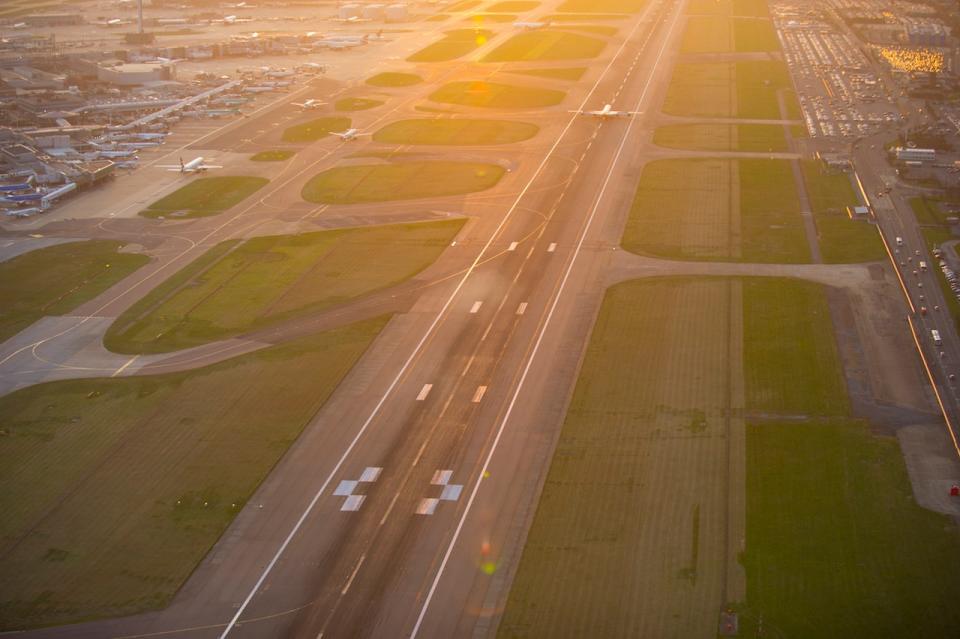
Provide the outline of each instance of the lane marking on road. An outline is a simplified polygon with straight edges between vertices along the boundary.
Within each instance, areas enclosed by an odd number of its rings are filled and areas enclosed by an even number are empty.
[[[432,384],[424,384],[424,385],[420,392],[416,397],[416,401],[424,401],[430,392],[432,388]]]
[[[481,307],[483,302],[481,301],[475,301],[471,308],[469,312],[472,314],[476,314],[479,310]]]
[[[518,242],[514,241],[512,242],[511,242],[508,248],[508,251],[515,251],[518,245]]]
[[[484,479],[488,476],[490,465],[535,360],[571,274],[610,182],[636,120],[630,119],[610,164],[609,169],[582,228],[578,240],[541,326],[499,425],[479,473],[438,568],[409,637],[416,639],[441,579]],[[682,11],[677,11],[663,39],[652,66],[652,71],[657,69]],[[638,110],[645,100],[652,81],[656,74],[651,72],[648,76],[634,110]]]
[[[365,559],[366,554],[362,554],[343,589],[341,591],[341,595],[346,595],[350,588],[357,574]]]
[[[551,253],[555,251],[557,247],[557,243],[555,242],[551,242],[548,247],[547,252]]]
[[[116,377],[119,375],[138,359],[140,355],[135,355],[131,358],[125,363],[114,371],[111,375],[111,377]]]
[[[487,386],[480,385],[477,389],[473,396],[471,403],[479,403],[482,399],[487,389]]]
[[[516,315],[522,315],[524,314],[528,304],[527,302],[524,302],[520,303],[516,311]]]

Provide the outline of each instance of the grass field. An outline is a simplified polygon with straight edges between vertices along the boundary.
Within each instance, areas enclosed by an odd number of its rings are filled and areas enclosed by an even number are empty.
[[[114,352],[166,352],[222,339],[317,312],[343,302],[397,284],[419,273],[436,259],[461,228],[462,219],[441,222],[364,227],[307,233],[293,236],[267,236],[244,241],[222,242],[160,285],[126,311],[110,326],[103,343]],[[365,259],[375,253],[377,260]]]
[[[784,136],[783,127],[779,125],[749,124],[675,124],[658,127],[655,131],[653,140],[655,144],[669,148],[714,151],[771,152],[788,152],[788,145]]]
[[[506,0],[489,6],[486,10],[492,12],[505,12],[522,13],[536,8],[540,5],[540,1],[528,0]]]
[[[763,52],[780,50],[779,42],[770,21],[751,18],[731,18],[716,16],[692,16],[688,20],[681,45],[681,52],[687,53]]]
[[[313,177],[303,188],[302,195],[305,200],[316,203],[339,204],[352,204],[460,195],[488,189],[496,185],[505,172],[501,166],[482,163],[447,161],[425,161],[388,164],[360,165],[332,168]]]
[[[743,370],[747,416],[745,451],[746,544],[742,559],[747,585],[740,636],[755,636],[757,618],[763,618],[764,636],[821,639],[927,637],[952,637],[960,632],[960,613],[954,604],[960,592],[960,540],[955,522],[916,506],[896,439],[873,436],[863,424],[851,418],[822,285],[788,279],[658,278],[621,283],[609,289],[600,310],[499,628],[499,637],[675,637],[714,636],[724,588],[719,577],[728,494],[717,488],[727,481],[726,448],[724,415],[737,414],[737,375]]]
[[[626,14],[639,12],[646,5],[646,0],[567,0],[555,8],[558,12],[578,13],[626,13]]]
[[[252,155],[250,158],[253,161],[261,162],[282,161],[289,159],[295,155],[295,151],[289,150],[272,150],[270,151],[262,151]]]
[[[790,167],[787,161],[761,160],[684,159],[655,161],[645,165],[622,239],[622,246],[629,251],[676,259],[764,262],[808,262],[809,253]]]
[[[560,91],[527,87],[484,81],[455,81],[443,85],[429,96],[433,102],[456,104],[467,106],[502,109],[543,107],[557,105],[563,100],[566,94]]]
[[[238,204],[270,182],[265,178],[245,176],[220,176],[216,177],[195,178],[188,184],[151,204],[146,210],[140,212],[141,216],[156,218],[161,216],[168,217],[189,218],[215,215]]]
[[[493,50],[483,58],[483,62],[545,61],[587,58],[593,58],[600,54],[605,46],[605,42],[591,37],[551,30],[536,30],[517,34]]]
[[[800,280],[773,278],[752,278],[745,281],[743,296],[744,338],[745,385],[747,407],[763,413],[796,416],[846,416],[850,412],[826,297],[822,285]]]
[[[529,139],[537,134],[540,128],[533,124],[506,120],[450,119],[415,119],[395,121],[378,130],[373,137],[373,141],[396,144],[463,145],[492,145],[513,143]]]
[[[844,263],[882,260],[886,258],[886,252],[877,229],[868,222],[851,220],[846,211],[846,207],[860,205],[849,176],[845,173],[827,172],[819,161],[807,160],[801,163],[808,195],[815,218],[820,248],[824,261],[828,263]]]
[[[367,85],[382,87],[401,87],[414,85],[423,81],[420,76],[412,73],[392,72],[382,72],[370,77],[366,81]]]
[[[726,500],[724,489],[727,416],[731,414],[730,377],[740,357],[732,339],[740,330],[739,281],[716,278],[660,278],[622,283],[608,289],[595,324],[499,628],[498,637],[713,637],[722,587]]]
[[[550,79],[573,81],[579,80],[586,71],[586,67],[578,67],[576,68],[554,68],[534,69],[510,70],[509,73],[528,75]]]
[[[364,98],[348,97],[335,101],[334,108],[339,111],[355,111],[371,109],[384,104],[383,100]]]
[[[758,17],[769,17],[767,0],[690,0],[687,10],[688,14]]]
[[[328,116],[314,119],[308,122],[292,126],[285,129],[282,135],[282,141],[296,143],[317,141],[327,136],[331,131],[340,132],[349,128],[351,124],[350,118],[339,116]]]
[[[960,636],[960,613],[955,604],[960,594],[960,549],[956,525],[947,517],[919,508],[913,499],[903,459],[895,439],[873,436],[863,424],[852,419],[805,423],[766,422],[749,425],[747,437],[747,544],[744,562],[748,579],[748,608],[752,618],[762,616],[764,629],[772,636],[819,639],[929,637]]]
[[[447,32],[444,38],[432,44],[409,56],[407,60],[411,62],[437,62],[453,60],[473,51],[487,42],[493,32],[485,29],[474,28],[476,29],[460,29]]]
[[[777,119],[781,117],[776,91],[791,87],[787,70],[784,64],[777,60],[749,60],[733,62],[681,63],[676,64],[663,108],[664,112],[676,115],[699,117],[731,117],[769,119]]]
[[[129,614],[164,607],[210,549],[255,490],[385,324],[386,318],[378,318],[321,333],[193,371],[159,376],[62,381],[35,386],[0,398],[4,435],[0,440],[0,540],[0,618],[3,630]]]
[[[507,14],[483,13],[481,14],[475,14],[463,19],[465,21],[469,21],[481,27],[484,22],[503,23],[514,22],[518,16],[511,14]]]
[[[44,316],[64,315],[103,292],[148,262],[149,258],[144,255],[117,252],[124,243],[104,240],[92,240],[61,244],[31,251],[0,263],[0,299],[5,300],[0,306],[0,343],[11,337]]]

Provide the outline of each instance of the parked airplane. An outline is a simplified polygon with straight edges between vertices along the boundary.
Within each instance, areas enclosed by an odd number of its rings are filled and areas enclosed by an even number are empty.
[[[601,110],[579,111],[568,111],[571,113],[577,113],[582,115],[586,115],[603,118],[616,117],[631,117],[641,112],[633,111],[619,111],[613,110],[611,104],[606,104]]]
[[[361,136],[365,136],[372,135],[371,133],[363,133],[358,130],[359,129],[351,128],[343,132],[330,132],[330,134],[340,137],[342,140],[347,141],[356,139]]]
[[[549,21],[518,21],[513,23],[513,27],[522,29],[527,30],[534,30],[549,27],[552,23]]]
[[[95,152],[98,158],[116,159],[114,158],[135,158],[137,150],[133,149],[127,150],[103,150]]]
[[[159,168],[164,168],[170,171],[177,171],[183,173],[189,173],[202,172],[211,169],[218,169],[224,167],[217,165],[208,165],[204,163],[204,159],[201,155],[188,162],[184,163],[182,158],[180,158],[180,165],[155,165]]]
[[[36,213],[42,212],[42,209],[35,207],[29,207],[31,208],[13,209],[8,210],[4,213],[8,216],[23,218],[28,217]]]
[[[317,99],[309,99],[302,103],[291,103],[292,105],[297,106],[304,110],[310,110],[318,108],[328,103],[324,102]]]

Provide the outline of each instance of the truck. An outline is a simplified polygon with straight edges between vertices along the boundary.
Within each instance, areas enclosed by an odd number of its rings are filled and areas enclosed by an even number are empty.
[[[926,272],[927,270],[927,263],[924,261],[919,261],[919,268],[921,272]]]
[[[942,344],[941,337],[939,331],[935,329],[931,329],[931,336],[935,345],[939,348]]]
[[[900,235],[895,238],[895,242],[898,247],[902,247],[904,243],[903,239]]]

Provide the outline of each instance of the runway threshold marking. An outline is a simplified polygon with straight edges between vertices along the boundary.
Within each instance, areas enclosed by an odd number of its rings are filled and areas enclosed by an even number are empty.
[[[359,478],[355,480],[351,479],[341,481],[333,492],[333,496],[341,497],[345,497],[344,503],[341,506],[340,511],[358,511],[365,499],[365,495],[355,493],[360,484],[367,483],[373,483],[378,479],[382,471],[382,467],[366,467],[362,472]]]
[[[434,474],[430,482],[431,485],[442,487],[439,497],[426,497],[421,499],[415,511],[419,515],[433,515],[440,502],[445,501],[458,501],[463,489],[463,485],[450,483],[453,471],[449,469],[438,469]]]
[[[481,301],[475,301],[471,308],[469,312],[472,314],[476,314],[479,310],[481,307],[483,302]]]
[[[481,385],[476,390],[471,401],[473,403],[479,403],[482,399],[487,389],[487,386]]]
[[[419,393],[416,398],[416,401],[424,401],[430,392],[432,388],[432,384],[424,384],[424,385]]]
[[[409,635],[410,639],[417,637],[443,574],[453,552],[483,481],[488,475],[491,462],[517,404],[518,399],[535,361],[578,257],[614,174],[614,170],[622,154],[636,119],[631,118],[613,156],[610,167],[581,230],[576,244],[540,328],[498,427],[464,508],[448,544],[431,585],[425,597],[415,624]],[[663,39],[652,65],[652,70],[657,70],[667,45],[682,13],[677,10]],[[647,78],[634,110],[638,110],[645,100],[652,81],[656,74],[651,72]],[[644,49],[655,31],[651,30],[640,49]],[[611,61],[611,66],[628,41],[629,36]]]

